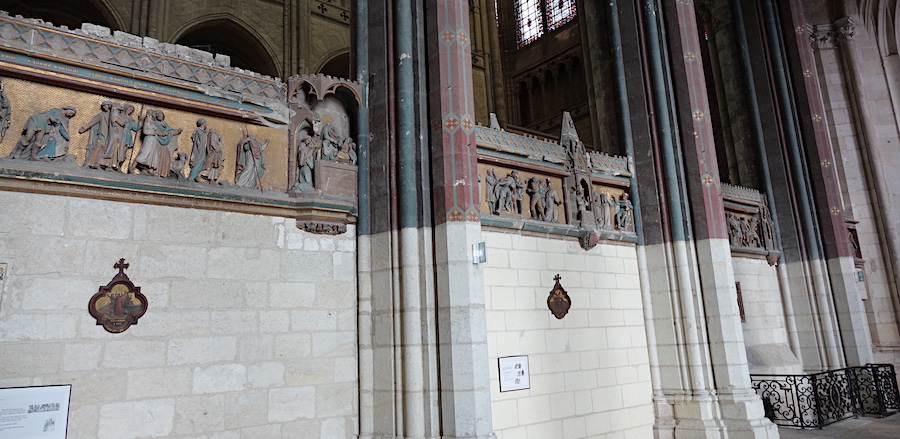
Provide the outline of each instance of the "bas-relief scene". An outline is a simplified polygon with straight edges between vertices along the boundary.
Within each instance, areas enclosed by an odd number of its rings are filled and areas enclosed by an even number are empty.
[[[564,178],[483,163],[479,163],[478,170],[482,213],[501,217],[527,219],[548,223],[567,224],[589,229],[612,231],[633,232],[633,207],[628,192],[624,189],[592,183],[590,195],[585,196],[584,191],[574,188],[565,188]],[[567,216],[566,205],[571,205],[571,212]],[[581,221],[589,217],[592,221]]]
[[[180,180],[284,191],[287,184],[288,148],[284,130],[242,123],[129,101],[75,91],[13,78],[2,78],[4,96],[9,102],[10,113],[8,129],[0,142],[0,157],[8,159],[37,160],[65,168],[83,167],[95,170],[94,175],[103,176],[101,172],[134,174]]]

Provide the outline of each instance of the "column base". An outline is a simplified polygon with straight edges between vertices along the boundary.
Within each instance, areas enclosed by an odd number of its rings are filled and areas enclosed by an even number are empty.
[[[668,408],[669,416],[658,418],[655,428],[657,439],[779,439],[778,427],[764,416],[761,402],[753,395],[744,395],[739,398],[731,399],[693,398],[679,402],[671,403]]]

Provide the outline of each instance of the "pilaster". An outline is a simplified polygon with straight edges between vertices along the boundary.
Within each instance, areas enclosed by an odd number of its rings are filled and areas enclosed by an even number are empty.
[[[799,67],[802,71],[803,85],[807,101],[804,110],[808,111],[809,119],[804,124],[813,135],[810,154],[817,163],[810,167],[809,177],[815,190],[815,203],[819,213],[819,221],[823,227],[820,240],[824,251],[822,268],[831,292],[826,309],[831,315],[825,317],[825,321],[836,320],[835,330],[839,333],[838,346],[842,355],[838,365],[859,365],[872,360],[873,356],[867,322],[859,294],[852,279],[855,269],[852,263],[854,253],[845,220],[845,209],[837,163],[839,159],[835,157],[823,93],[819,79],[819,70],[817,60],[822,54],[816,52],[837,50],[845,43],[852,40],[855,33],[854,21],[846,17],[826,25],[811,26],[807,23],[802,0],[790,0],[790,18],[795,31],[799,60]]]

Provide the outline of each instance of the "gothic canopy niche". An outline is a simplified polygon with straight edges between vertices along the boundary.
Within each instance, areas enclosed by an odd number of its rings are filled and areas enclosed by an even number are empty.
[[[355,202],[357,195],[357,147],[353,137],[357,124],[357,110],[361,105],[360,87],[356,82],[321,74],[292,76],[288,81],[288,104],[292,115],[289,132],[289,193],[296,198],[328,199]],[[338,225],[312,212],[298,217],[298,221]]]

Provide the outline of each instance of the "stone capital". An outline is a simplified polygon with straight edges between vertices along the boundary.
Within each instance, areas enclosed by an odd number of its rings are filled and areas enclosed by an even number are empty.
[[[842,45],[845,41],[853,39],[855,35],[855,22],[849,17],[843,17],[831,23],[808,26],[808,30],[810,41],[814,49],[820,50],[823,49],[833,49]]]

